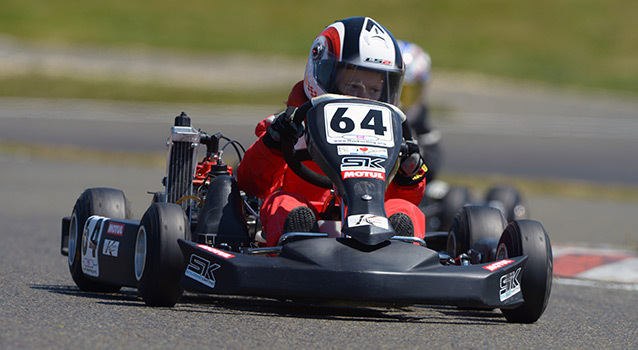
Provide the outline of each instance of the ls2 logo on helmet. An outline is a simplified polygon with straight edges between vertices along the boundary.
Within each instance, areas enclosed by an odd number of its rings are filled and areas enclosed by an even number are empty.
[[[367,62],[384,64],[385,65],[392,65],[392,61],[383,59],[375,58],[366,58],[365,61]]]

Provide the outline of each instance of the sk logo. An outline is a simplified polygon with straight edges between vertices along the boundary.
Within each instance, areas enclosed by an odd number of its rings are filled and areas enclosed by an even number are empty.
[[[504,301],[508,299],[521,291],[521,287],[518,279],[522,268],[518,268],[517,270],[504,275],[500,279],[500,290],[499,292],[501,301]]]
[[[212,264],[207,260],[203,258],[193,254],[190,258],[189,264],[186,269],[185,275],[211,288],[215,288],[216,280],[213,272],[221,267],[220,265],[216,263]]]

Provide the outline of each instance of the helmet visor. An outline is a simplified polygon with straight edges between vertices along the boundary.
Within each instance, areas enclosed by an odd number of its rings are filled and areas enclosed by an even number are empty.
[[[373,69],[352,64],[329,59],[325,59],[317,62],[315,68],[315,78],[319,84],[323,87],[326,92],[347,95],[376,100],[397,105],[401,91],[403,75],[401,71],[396,72],[388,70]]]

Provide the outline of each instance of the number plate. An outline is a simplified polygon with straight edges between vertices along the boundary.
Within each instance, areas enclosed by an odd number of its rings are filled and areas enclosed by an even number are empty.
[[[360,104],[344,103],[327,104],[324,108],[324,114],[327,138],[327,142],[331,144],[353,144],[377,146],[381,146],[390,148],[394,146],[393,128],[390,109],[382,106],[373,106]]]

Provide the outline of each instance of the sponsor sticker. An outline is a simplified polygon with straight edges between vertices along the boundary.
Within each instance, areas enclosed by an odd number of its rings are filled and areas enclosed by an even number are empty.
[[[375,171],[342,171],[341,173],[342,179],[347,180],[345,179],[356,178],[366,178],[377,179],[385,181],[386,177],[385,176],[385,172]]]
[[[197,248],[198,247],[223,258],[228,259],[235,257],[235,255],[229,253],[212,247],[202,244],[197,244]]]
[[[197,281],[211,288],[215,288],[216,280],[213,272],[221,267],[217,263],[212,264],[206,259],[194,254],[192,254],[190,258],[185,272],[185,276]]]
[[[387,158],[388,156],[387,149],[378,147],[363,147],[355,146],[339,145],[337,147],[338,155],[359,155],[376,157]]]
[[[514,262],[514,260],[505,259],[503,260],[497,261],[485,266],[482,268],[493,272],[497,270]]]
[[[379,63],[385,65],[392,65],[392,61],[379,58],[373,58],[369,57],[365,59],[366,62]]]
[[[121,236],[123,235],[124,227],[125,225],[121,223],[118,223],[110,222],[106,233],[117,236]]]
[[[373,226],[380,227],[385,229],[389,229],[389,223],[387,218],[375,215],[369,214],[361,214],[355,215],[348,216],[347,221],[349,227],[368,226]]]
[[[102,250],[102,254],[107,256],[118,257],[119,250],[119,246],[120,242],[115,240],[105,239],[104,241],[104,245]]]
[[[385,169],[383,165],[384,159],[380,158],[376,158],[356,156],[346,156],[341,159],[341,163],[340,170],[344,171],[349,170],[360,170],[383,171],[385,174]]]
[[[500,296],[500,301],[504,301],[510,298],[515,295],[521,291],[520,281],[518,279],[520,274],[521,268],[514,271],[501,276],[500,281],[500,288],[499,292]]]

